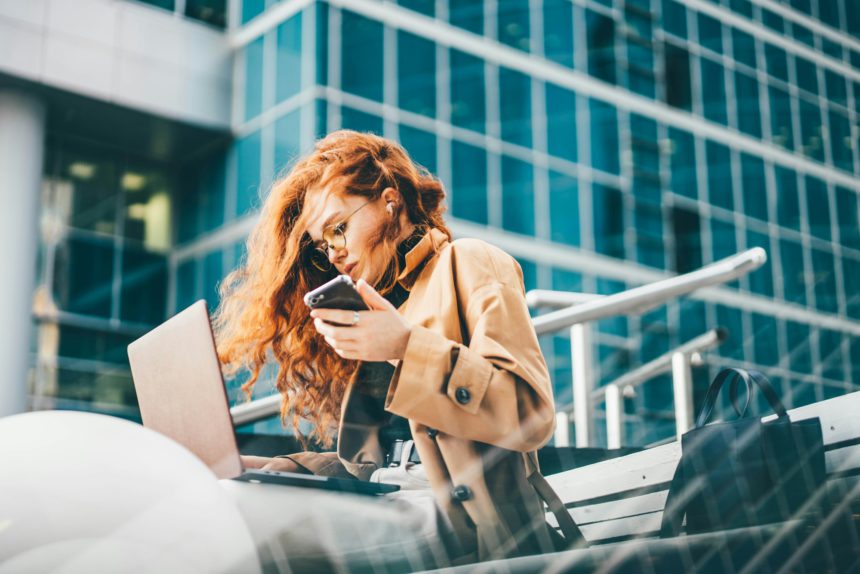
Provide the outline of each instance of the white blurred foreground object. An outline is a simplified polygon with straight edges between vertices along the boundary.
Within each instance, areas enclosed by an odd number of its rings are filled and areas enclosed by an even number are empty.
[[[139,425],[113,417],[79,412],[43,411],[0,418],[0,573],[53,572],[94,574],[101,572],[189,572],[261,572],[256,549],[240,512],[209,469],[201,461],[178,444]]]

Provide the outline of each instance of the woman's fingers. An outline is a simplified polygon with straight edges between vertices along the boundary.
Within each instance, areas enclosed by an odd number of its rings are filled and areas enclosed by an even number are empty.
[[[311,317],[321,319],[327,322],[341,324],[339,325],[352,326],[355,322],[355,312],[353,311],[330,309],[316,309],[310,312]],[[359,323],[363,314],[363,313],[359,311]]]

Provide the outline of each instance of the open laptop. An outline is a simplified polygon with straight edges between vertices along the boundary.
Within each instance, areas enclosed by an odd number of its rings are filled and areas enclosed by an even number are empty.
[[[389,493],[400,489],[397,485],[284,472],[242,468],[227,397],[205,300],[200,300],[129,345],[128,352],[134,383],[144,425],[180,443],[201,459],[219,478],[341,491],[370,495]]]

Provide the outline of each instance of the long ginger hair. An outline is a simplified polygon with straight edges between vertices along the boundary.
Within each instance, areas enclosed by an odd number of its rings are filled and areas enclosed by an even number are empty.
[[[410,222],[420,229],[438,228],[451,236],[442,219],[445,192],[439,180],[415,164],[400,145],[379,136],[340,129],[317,142],[312,152],[300,159],[288,173],[273,184],[263,204],[258,222],[247,240],[247,254],[240,266],[229,274],[220,286],[221,301],[213,320],[220,360],[228,377],[244,371],[251,375],[241,387],[249,398],[264,366],[275,360],[278,364],[276,386],[282,395],[281,416],[283,425],[290,416],[293,429],[305,445],[309,439],[331,447],[334,424],[339,420],[341,401],[359,363],[339,357],[315,329],[302,298],[305,293],[336,275],[335,269],[323,274],[310,263],[308,257],[312,244],[307,230],[314,214],[304,206],[308,190],[321,190],[336,179],[339,192],[377,199],[388,186],[398,190],[402,197],[390,222],[382,224],[370,248],[383,250],[389,264],[374,287],[384,295],[393,288],[401,271],[396,242],[401,233],[400,211],[405,209]],[[306,438],[299,428],[301,419],[308,419],[314,428]]]

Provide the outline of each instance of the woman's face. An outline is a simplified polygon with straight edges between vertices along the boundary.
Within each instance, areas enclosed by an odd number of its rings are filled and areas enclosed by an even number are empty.
[[[391,200],[391,191],[399,196],[395,190],[387,189],[380,198],[368,201],[367,197],[338,193],[337,180],[324,189],[308,191],[304,208],[312,210],[308,232],[314,245],[324,244],[323,234],[325,230],[332,230],[339,227],[345,238],[346,245],[342,249],[328,248],[328,259],[338,273],[347,274],[355,281],[362,278],[373,286],[385,270],[387,262],[379,260],[382,254],[372,248],[373,242],[382,226],[391,224],[391,215],[386,209],[387,202]]]

